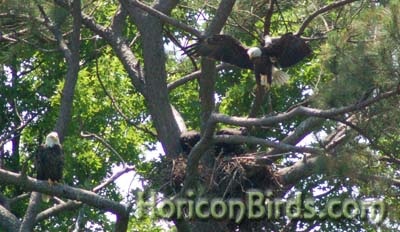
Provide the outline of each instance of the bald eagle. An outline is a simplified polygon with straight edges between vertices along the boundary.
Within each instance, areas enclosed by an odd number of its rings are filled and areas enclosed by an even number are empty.
[[[203,56],[228,63],[232,64],[243,69],[249,69],[254,70],[257,84],[269,87],[272,83],[281,84],[285,83],[289,77],[286,73],[278,69],[277,67],[285,68],[295,65],[307,56],[311,55],[312,51],[309,45],[301,38],[291,33],[287,33],[278,38],[265,37],[265,42],[264,46],[247,48],[234,38],[228,35],[213,35],[207,38],[201,38],[195,43],[185,48],[185,53],[191,56]]]
[[[40,145],[36,154],[35,164],[37,173],[37,180],[46,180],[51,184],[56,183],[62,179],[63,172],[64,160],[63,150],[59,140],[57,132],[51,132],[46,136],[46,140],[44,144]],[[42,200],[46,202],[50,201],[50,196],[42,194]]]

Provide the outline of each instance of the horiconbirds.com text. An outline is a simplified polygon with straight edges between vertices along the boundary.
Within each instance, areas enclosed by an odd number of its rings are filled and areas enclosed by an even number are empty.
[[[233,198],[229,199],[215,198],[212,199],[197,197],[193,191],[186,192],[185,198],[172,199],[162,198],[158,197],[156,193],[145,194],[142,192],[137,193],[137,213],[139,217],[147,216],[169,219],[173,218],[190,220],[195,218],[202,219],[230,219],[238,223],[245,219],[261,219],[274,220],[285,217],[292,219],[324,219],[328,218],[337,219],[344,218],[349,219],[360,218],[364,220],[368,220],[372,223],[378,223],[383,221],[385,217],[385,204],[383,199],[371,199],[333,198],[328,200],[322,208],[317,206],[314,198],[304,198],[301,192],[296,193],[294,197],[288,199],[272,198],[272,192],[265,192],[253,190],[246,192],[246,198],[236,199]]]

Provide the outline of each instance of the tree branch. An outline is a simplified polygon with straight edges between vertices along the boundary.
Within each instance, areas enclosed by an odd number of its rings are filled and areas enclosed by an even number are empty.
[[[18,232],[21,224],[17,217],[15,216],[9,211],[1,205],[0,206],[0,229],[2,228],[10,232]]]
[[[61,212],[68,210],[73,210],[79,208],[82,204],[81,202],[72,200],[69,200],[68,202],[54,206],[43,211],[38,214],[36,218],[36,222],[38,222],[55,215]],[[105,187],[113,182],[117,179],[124,174],[129,172],[135,169],[134,167],[130,166],[126,166],[126,167],[115,173],[110,177],[102,183],[91,190],[96,193]]]
[[[101,78],[98,69],[99,71],[98,64],[98,60],[96,56],[95,66],[96,64],[96,76],[103,91],[110,100],[112,105],[119,115],[130,125],[134,127],[138,130],[142,131],[154,137],[157,137],[157,135],[153,132],[144,127],[142,127],[137,125],[131,120],[129,118],[120,108],[113,96],[109,93],[104,84]]]
[[[75,88],[77,81],[80,68],[79,64],[80,58],[80,31],[82,22],[81,17],[81,2],[77,0],[73,0],[71,7],[71,14],[73,18],[73,29],[70,40],[69,47],[63,37],[58,28],[56,28],[46,15],[43,9],[38,3],[38,6],[49,28],[53,33],[57,40],[67,62],[67,73],[65,79],[65,83],[62,92],[59,113],[55,127],[55,131],[57,131],[61,141],[63,141],[64,136],[72,117],[73,100],[74,96]]]
[[[132,84],[141,94],[145,94],[144,86],[144,82],[140,77],[139,73],[136,68],[138,64],[137,60],[129,46],[129,45],[122,36],[121,34],[115,33],[104,27],[96,23],[94,19],[89,16],[82,14],[82,18],[84,25],[98,35],[105,39],[112,47],[117,56],[123,65],[129,76],[131,80]],[[57,4],[60,0],[56,0]]]
[[[189,74],[179,79],[168,84],[167,87],[170,92],[175,89],[182,85],[183,85],[190,81],[197,79],[201,76],[201,70],[200,70]],[[233,67],[233,66],[227,63],[224,63],[217,65],[215,69],[218,71],[229,68]]]
[[[215,123],[209,123],[209,119],[215,107],[215,82],[217,74],[215,66],[215,61],[204,57],[201,57],[201,78],[198,79],[199,87],[199,94],[201,109],[200,121],[201,123],[200,127],[202,138],[198,144],[199,144],[198,150],[193,155],[188,157],[188,164],[194,165],[190,167],[194,171],[187,182],[185,181],[184,187],[192,186],[198,175],[197,171],[197,166],[201,158],[203,158],[203,165],[209,167],[213,166],[213,150],[211,149],[212,135],[215,128]],[[235,2],[235,0],[222,0],[219,5],[214,17],[212,21],[206,30],[205,36],[207,36],[219,33],[225,24],[231,12]],[[186,179],[190,176],[186,175]]]
[[[261,108],[261,106],[264,101],[266,95],[266,91],[265,88],[257,83],[256,85],[255,96],[254,100],[252,101],[251,108],[249,112],[249,116],[250,118],[257,117],[257,115]],[[249,127],[248,129],[250,129]]]
[[[281,142],[282,143],[291,145],[295,145],[305,138],[306,136],[322,125],[325,120],[320,118],[312,117],[310,117],[305,120],[297,126],[293,133],[284,138]],[[272,157],[276,154],[278,154],[282,152],[282,150],[278,148],[275,148],[263,155],[261,158],[267,158],[271,160],[274,160],[280,158],[278,157]],[[257,163],[262,164],[265,159],[259,159],[258,158]]]
[[[201,124],[200,128],[202,133],[206,129],[205,126],[208,125],[207,123],[211,114],[214,109],[215,105],[215,100],[214,96],[215,90],[215,77],[216,79],[215,61],[210,60],[206,58],[201,58],[201,78],[198,79],[200,89],[199,90],[199,94],[201,109]]]
[[[320,149],[308,147],[299,147],[288,144],[274,142],[259,138],[252,136],[229,135],[228,135],[217,135],[213,137],[214,141],[214,142],[227,143],[241,144],[245,143],[250,144],[258,144],[268,146],[274,148],[279,149],[280,152],[288,152],[309,153],[319,155],[324,153],[324,151]]]
[[[25,177],[21,175],[2,169],[0,169],[0,183],[5,184],[9,184],[17,186],[26,191],[35,191],[47,194],[79,201],[92,206],[99,209],[105,210],[111,212],[115,214],[126,214],[127,210],[126,206],[105,198],[98,195],[93,192],[77,188],[72,187],[65,185],[50,185],[45,181],[40,181],[30,177]]]
[[[37,0],[35,0],[35,1],[40,13],[44,20],[44,23],[48,29],[52,32],[55,38],[58,43],[59,48],[63,53],[64,57],[66,58],[67,62],[72,59],[72,52],[68,46],[66,40],[64,39],[62,34],[60,30],[50,19],[47,15],[44,9],[39,3]]]
[[[338,1],[321,8],[317,10],[307,17],[297,32],[296,35],[302,35],[305,29],[311,22],[315,17],[319,16],[319,15],[331,10],[345,5],[360,0],[341,0],[343,1]]]
[[[380,158],[379,159],[379,160],[387,162],[397,164],[395,165],[400,165],[400,159],[394,157],[390,155],[391,156],[384,156]]]
[[[191,188],[194,187],[198,177],[198,165],[200,161],[200,160],[206,151],[211,147],[212,143],[213,134],[215,130],[216,124],[210,121],[209,121],[205,128],[200,140],[193,148],[190,152],[188,158],[187,162],[186,173],[184,183],[180,193],[182,194],[184,193]]]
[[[270,29],[272,16],[274,11],[274,8],[275,0],[270,0],[270,3],[267,11],[265,15],[264,22],[263,35],[265,36],[270,34]]]
[[[365,173],[361,172],[357,172],[356,175],[358,178],[366,182],[377,181],[379,181],[387,183],[394,186],[400,187],[400,179],[396,179],[384,176],[374,175],[369,175]]]
[[[220,32],[224,26],[228,18],[231,13],[236,0],[222,0],[219,5],[214,17],[207,29],[205,33],[205,37],[212,35],[220,33]]]
[[[140,16],[141,20],[133,20],[139,30],[141,35],[143,58],[143,68],[144,78],[146,86],[144,95],[152,120],[157,131],[157,136],[163,147],[164,151],[168,157],[176,157],[181,151],[180,140],[180,129],[176,121],[171,106],[167,86],[166,58],[164,50],[163,29],[163,23],[158,17],[145,13]],[[165,14],[169,14],[179,1],[173,0],[165,0],[163,1],[155,1],[153,8]],[[137,18],[136,15],[141,13],[137,6],[127,4],[133,1],[119,1],[126,7],[131,19]]]
[[[19,231],[22,232],[32,232],[35,225],[35,218],[38,212],[41,201],[41,194],[37,192],[32,192],[31,195],[27,210],[26,211]]]
[[[295,108],[287,112],[281,113],[274,116],[265,117],[261,118],[254,118],[232,117],[221,114],[214,113],[211,118],[213,122],[217,122],[246,127],[251,126],[268,126],[291,119],[297,116],[309,116],[323,118],[327,118],[338,115],[355,111],[359,110],[375,103],[381,100],[395,96],[400,93],[399,88],[398,90],[397,86],[395,90],[388,91],[381,94],[375,97],[361,101],[351,105],[338,108],[334,108],[326,110],[312,108],[301,106]]]
[[[339,145],[344,143],[348,137],[346,132],[348,131],[349,127],[343,124],[339,124],[338,129],[333,132],[326,137],[323,143],[324,148],[326,152],[322,155],[314,156],[315,155],[306,156],[301,160],[297,161],[294,165],[278,170],[276,173],[278,177],[281,184],[287,187],[290,187],[295,184],[300,180],[305,178],[315,173],[331,168],[331,164],[330,160],[333,159],[333,155],[327,155],[334,153],[334,149]],[[350,117],[348,120],[350,121],[354,120],[354,117]],[[338,165],[336,159],[334,164]]]
[[[107,148],[114,154],[119,158],[125,168],[126,164],[126,163],[122,156],[104,139],[98,135],[94,133],[87,133],[81,132],[80,136],[83,138],[93,138],[97,140]]]
[[[187,131],[186,123],[185,122],[182,116],[171,103],[171,108],[173,112],[174,117],[176,121],[180,131],[180,135],[181,134]]]
[[[125,1],[121,1],[129,7],[137,7],[153,16],[157,17],[160,20],[164,23],[167,23],[176,27],[180,29],[196,36],[197,37],[202,37],[201,32],[200,32],[192,27],[185,24],[176,20],[161,12],[138,1],[134,0],[123,0]]]
[[[9,200],[9,204],[11,205],[15,204],[19,201],[24,199],[30,197],[30,193],[24,193],[22,194],[17,196],[10,199]]]
[[[33,121],[38,115],[36,114],[29,119],[22,123],[18,127],[13,129],[9,132],[5,134],[1,135],[0,136],[0,147],[2,147],[9,139],[20,135],[15,135],[19,133]]]
[[[37,215],[35,220],[36,222],[37,223],[50,217],[58,214],[65,211],[78,209],[82,204],[81,202],[73,200],[70,200],[65,203],[56,205],[47,209],[43,211],[38,214]]]

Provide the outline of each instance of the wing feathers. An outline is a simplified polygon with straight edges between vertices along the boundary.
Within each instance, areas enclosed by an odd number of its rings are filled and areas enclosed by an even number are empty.
[[[277,62],[279,66],[283,68],[292,66],[296,64],[305,58],[311,55],[312,51],[309,45],[301,38],[292,34],[293,33],[288,33],[283,35],[278,39],[272,41],[271,45],[262,48],[263,55],[269,56],[277,58]]]
[[[253,64],[247,54],[247,48],[238,41],[232,37],[228,35],[214,35],[210,37],[203,39],[199,39],[199,41],[185,48],[185,53],[190,56],[203,56],[224,62],[232,64],[241,68],[249,69],[253,69]]]

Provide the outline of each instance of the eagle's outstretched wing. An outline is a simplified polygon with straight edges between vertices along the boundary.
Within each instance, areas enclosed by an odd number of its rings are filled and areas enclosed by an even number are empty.
[[[248,48],[242,45],[239,41],[232,37],[228,35],[211,35],[213,36],[203,39],[199,39],[199,41],[189,46],[184,49],[186,54],[190,56],[203,56],[217,60],[232,64],[241,68],[249,69],[253,69],[253,64],[249,57],[247,53]]]
[[[274,39],[271,44],[261,49],[263,54],[264,55],[272,57],[276,57],[278,63],[280,67],[284,68],[292,66],[296,64],[305,58],[312,54],[312,50],[308,44],[301,38],[292,34],[293,33],[288,33],[283,35],[278,39]]]

